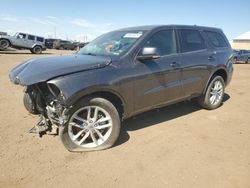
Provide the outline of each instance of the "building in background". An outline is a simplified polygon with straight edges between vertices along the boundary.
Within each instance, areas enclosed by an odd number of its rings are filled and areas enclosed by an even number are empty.
[[[249,31],[245,33],[244,33],[233,39],[232,48],[237,49],[239,49],[250,50],[250,31]]]

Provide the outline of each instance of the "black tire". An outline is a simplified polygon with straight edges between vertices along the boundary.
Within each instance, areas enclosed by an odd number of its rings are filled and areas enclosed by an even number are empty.
[[[117,110],[112,103],[105,99],[101,98],[85,98],[81,100],[75,105],[73,107],[69,112],[69,120],[65,125],[60,127],[59,131],[59,135],[62,142],[65,147],[70,151],[75,152],[90,151],[101,150],[109,148],[113,146],[119,136],[121,123],[120,120],[119,115]],[[112,123],[112,127],[111,132],[108,138],[100,145],[95,146],[90,148],[81,146],[75,143],[70,137],[68,129],[69,127],[69,122],[73,115],[74,113],[87,106],[95,106],[99,107],[103,109],[108,113],[111,118]]]
[[[206,109],[211,110],[218,108],[222,103],[224,97],[225,85],[224,79],[220,76],[216,75],[217,76],[212,77],[204,95],[200,97],[198,101],[201,106]],[[210,101],[212,89],[214,86],[215,82],[216,82],[219,81],[221,83],[222,87],[221,91],[222,91],[221,97],[220,98],[216,104],[212,104],[212,102]]]
[[[34,54],[41,54],[42,52],[42,47],[40,46],[36,46],[32,48],[31,52]]]
[[[10,48],[10,42],[6,39],[1,39],[0,42],[0,50],[4,50],[8,48],[9,46]]]
[[[35,106],[34,99],[32,99],[32,98],[28,93],[24,93],[23,99],[23,103],[27,111],[31,113],[32,114],[36,115],[39,114]]]
[[[246,64],[250,64],[250,58],[248,58],[246,62]]]

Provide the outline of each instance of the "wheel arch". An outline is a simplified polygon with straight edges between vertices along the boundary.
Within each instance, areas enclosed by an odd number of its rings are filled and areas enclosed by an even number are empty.
[[[35,43],[32,47],[32,49],[37,46],[41,46],[39,47],[43,48],[42,45],[36,44]]]
[[[65,103],[67,106],[71,106],[73,105],[84,98],[89,97],[98,97],[103,98],[109,101],[114,105],[117,110],[119,114],[121,119],[123,119],[126,115],[126,105],[125,101],[121,95],[117,92],[113,90],[108,88],[96,89],[90,89],[90,88],[87,90],[85,90],[69,98],[65,102]]]
[[[228,77],[227,71],[223,68],[218,68],[220,69],[215,70],[211,75],[208,80],[206,84],[206,88],[205,86],[203,93],[204,95],[212,79],[216,76],[221,76],[223,79],[225,83],[225,85],[227,85]]]
[[[2,37],[1,39],[0,37],[0,40],[4,39],[8,41],[11,47],[12,45],[11,40],[7,38]]]

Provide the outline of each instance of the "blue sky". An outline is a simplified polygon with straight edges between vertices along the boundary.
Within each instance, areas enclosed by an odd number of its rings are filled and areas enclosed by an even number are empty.
[[[81,40],[92,39],[101,34],[115,29],[129,26],[163,24],[180,24],[213,26],[222,28],[225,33],[230,40],[239,35],[250,30],[250,0],[170,0],[156,0],[152,1],[148,0],[126,0],[122,1],[114,0],[107,0],[103,1],[99,0],[84,1],[76,0],[67,1],[45,0],[41,1],[27,0],[0,0],[1,9],[0,16],[0,31],[6,31],[11,34],[17,31],[22,31],[36,34],[51,38],[55,36],[66,39]]]

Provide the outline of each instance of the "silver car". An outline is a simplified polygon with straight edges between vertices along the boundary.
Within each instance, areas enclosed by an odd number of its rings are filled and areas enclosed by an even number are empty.
[[[29,49],[32,53],[37,54],[43,53],[41,52],[46,49],[45,46],[45,39],[42,37],[29,34],[25,33],[17,33],[13,36],[8,36],[10,35],[4,36],[0,36],[0,50],[4,50],[8,48],[9,47],[11,47],[19,49]]]

